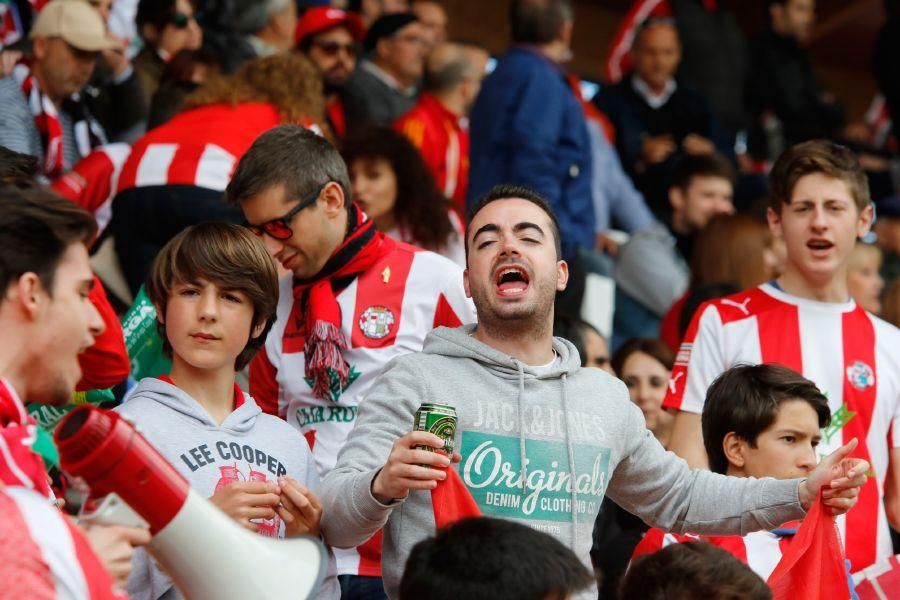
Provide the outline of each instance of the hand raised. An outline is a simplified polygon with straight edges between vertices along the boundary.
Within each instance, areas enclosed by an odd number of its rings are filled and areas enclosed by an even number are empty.
[[[809,510],[822,488],[823,503],[830,515],[844,514],[856,504],[860,489],[867,481],[867,473],[870,467],[868,462],[863,459],[847,457],[858,445],[857,437],[852,440],[822,460],[801,485],[799,491],[801,504],[805,510]]]

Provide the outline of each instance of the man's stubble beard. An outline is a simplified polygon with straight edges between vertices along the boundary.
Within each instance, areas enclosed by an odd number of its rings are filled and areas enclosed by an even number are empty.
[[[537,289],[538,295],[529,305],[517,306],[507,312],[495,311],[489,299],[491,294],[490,288],[486,291],[476,286],[471,289],[473,301],[476,307],[477,317],[477,327],[482,328],[494,338],[513,338],[525,335],[540,336],[551,326],[549,317],[552,313],[556,294],[555,281],[545,283]]]

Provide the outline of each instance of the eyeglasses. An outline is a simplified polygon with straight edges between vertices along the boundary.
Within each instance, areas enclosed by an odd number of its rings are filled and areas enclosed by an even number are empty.
[[[342,50],[348,55],[352,57],[357,56],[359,50],[358,45],[353,43],[345,44],[334,41],[316,41],[312,44],[322,51],[326,56],[335,56]]]
[[[175,27],[179,29],[185,29],[189,27],[190,23],[195,21],[195,16],[178,11],[176,11],[171,18],[170,23]]]
[[[275,239],[282,241],[290,239],[294,234],[290,226],[291,219],[300,211],[304,208],[313,204],[318,198],[321,193],[328,184],[326,183],[319,187],[312,193],[301,199],[297,205],[288,212],[282,216],[257,225],[247,223],[246,226],[255,236],[262,237],[266,234]]]

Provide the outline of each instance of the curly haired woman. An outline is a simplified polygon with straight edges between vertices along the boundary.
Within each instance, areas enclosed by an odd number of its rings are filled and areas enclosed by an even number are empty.
[[[441,194],[431,173],[419,152],[405,136],[389,128],[371,128],[352,135],[344,144],[343,155],[351,176],[353,199],[369,217],[373,219],[378,229],[397,239],[441,254],[465,268],[465,256],[462,221],[451,208],[450,201]]]

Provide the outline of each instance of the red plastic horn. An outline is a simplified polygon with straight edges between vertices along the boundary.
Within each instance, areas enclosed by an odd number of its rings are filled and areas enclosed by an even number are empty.
[[[91,496],[98,497],[115,492],[136,512],[147,521],[154,535],[168,525],[185,503],[189,489],[189,483],[131,425],[117,413],[83,405],[68,413],[57,427],[54,437],[59,451],[61,468],[67,473],[84,480],[91,490]]]

